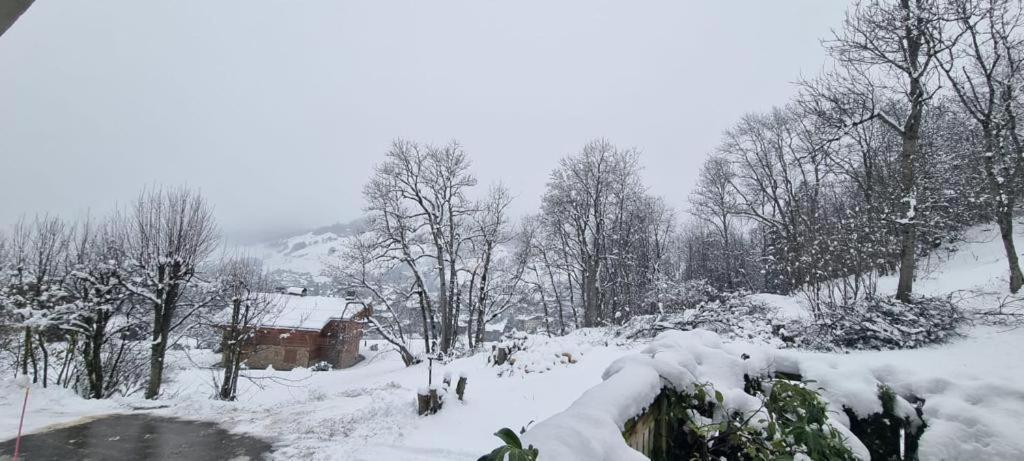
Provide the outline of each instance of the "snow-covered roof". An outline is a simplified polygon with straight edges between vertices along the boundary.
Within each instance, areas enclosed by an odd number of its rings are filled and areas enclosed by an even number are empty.
[[[285,295],[276,297],[278,305],[263,323],[262,327],[314,330],[321,330],[331,319],[349,319],[363,309],[363,304],[356,300],[335,297],[313,296],[298,296]]]

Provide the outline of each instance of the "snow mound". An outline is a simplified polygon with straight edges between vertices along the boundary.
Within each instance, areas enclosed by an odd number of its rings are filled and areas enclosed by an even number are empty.
[[[80,397],[74,391],[55,385],[44,388],[39,383],[29,384],[29,392],[23,430],[26,434],[38,431],[58,425],[82,422],[83,417],[129,411],[121,398],[96,400],[92,399],[88,400]],[[5,410],[0,412],[0,424],[7,432],[0,431],[0,440],[14,436],[18,426],[26,389],[21,379],[0,379],[0,408]]]
[[[499,375],[515,375],[521,373],[546,373],[556,368],[576,364],[592,347],[573,336],[561,337],[548,337],[540,335],[528,335],[524,334],[499,343],[496,347],[501,348],[508,348],[513,351],[507,362],[499,367]]]
[[[640,353],[622,357],[611,364],[604,373],[602,383],[587,391],[565,411],[538,424],[526,433],[523,440],[539,449],[541,458],[549,460],[638,460],[647,458],[628,446],[622,436],[625,424],[630,419],[643,413],[665,386],[686,393],[694,393],[698,386],[710,385],[722,395],[722,403],[727,410],[756,414],[764,411],[762,400],[744,391],[744,375],[756,377],[781,372],[797,374],[817,382],[810,387],[816,388],[829,404],[831,425],[844,435],[848,445],[855,455],[863,459],[871,459],[866,447],[849,432],[850,423],[843,412],[846,407],[863,417],[883,410],[878,395],[882,383],[867,369],[853,366],[843,367],[813,355],[780,351],[769,346],[725,342],[715,333],[704,330],[662,332]],[[914,408],[901,397],[896,396],[898,415],[916,419]]]

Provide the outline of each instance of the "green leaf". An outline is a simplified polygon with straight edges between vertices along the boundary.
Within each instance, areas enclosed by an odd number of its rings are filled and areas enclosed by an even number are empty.
[[[527,452],[520,450],[511,450],[508,457],[508,461],[534,461]]]
[[[503,461],[506,453],[508,453],[511,448],[507,446],[503,446],[495,449],[487,455],[486,455],[477,460],[480,461]]]
[[[715,400],[721,405],[722,405],[724,401],[724,397],[722,393],[720,391],[716,390],[715,391]]]
[[[494,434],[496,436],[504,442],[510,447],[514,448],[518,450],[522,450],[521,442],[519,438],[515,433],[515,432],[508,428],[502,428]]]

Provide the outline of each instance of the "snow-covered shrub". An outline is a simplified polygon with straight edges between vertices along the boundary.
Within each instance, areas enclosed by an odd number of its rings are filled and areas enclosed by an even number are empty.
[[[667,402],[668,414],[661,416],[685,421],[682,430],[684,441],[671,439],[666,453],[661,453],[667,459],[736,459],[759,460],[798,459],[802,456],[817,460],[857,460],[846,443],[844,434],[836,429],[829,418],[827,406],[817,392],[799,382],[776,380],[767,385],[748,389],[749,393],[761,400],[764,411],[750,414],[732,411],[723,411],[724,395],[709,384],[698,386],[692,394],[663,390]]]
[[[619,330],[618,334],[627,338],[642,338],[653,337],[665,330],[683,330],[706,329],[730,339],[738,339],[781,346],[783,342],[777,338],[768,314],[769,309],[767,305],[742,293],[719,292],[707,285],[694,284],[698,288],[689,299],[695,303],[685,308],[667,311],[661,314],[634,317]]]
[[[538,448],[541,458],[565,461],[640,461],[650,459],[800,459],[895,459],[880,453],[900,452],[900,459],[917,459],[917,443],[925,426],[923,409],[912,395],[902,396],[865,368],[840,367],[826,355],[793,352],[755,344],[726,341],[721,336],[705,330],[663,332],[655,338],[642,351],[616,359],[602,374],[603,381],[584,393],[564,411],[538,423],[524,433],[521,440]]]
[[[668,283],[659,285],[659,291],[649,294],[649,298],[662,310],[669,311],[675,311],[693,308],[704,304],[722,300],[731,294],[719,290],[705,280],[699,279],[677,283]]]
[[[825,350],[846,349],[866,349],[875,350],[915,348],[946,341],[957,335],[958,328],[964,325],[967,319],[963,311],[948,298],[918,297],[911,303],[903,303],[887,296],[859,300],[848,306],[830,306],[808,327],[797,335],[795,342],[799,345]]]
[[[330,363],[323,361],[319,361],[314,364],[310,367],[310,371],[317,372],[328,371],[332,371],[333,367]]]
[[[519,373],[544,373],[557,367],[570,365],[578,362],[585,352],[586,347],[581,345],[576,334],[571,337],[549,337],[542,335],[528,335],[519,333],[507,338],[496,346],[488,360],[496,367],[499,376],[510,376]]]
[[[308,392],[308,398],[307,396],[308,401],[313,402],[321,402],[327,400],[328,396],[324,391],[318,388],[310,388]]]

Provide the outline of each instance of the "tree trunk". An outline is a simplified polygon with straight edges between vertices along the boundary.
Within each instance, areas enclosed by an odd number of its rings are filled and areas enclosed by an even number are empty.
[[[914,195],[915,174],[914,169],[914,161],[919,151],[919,140],[918,133],[921,108],[914,108],[903,137],[900,165],[901,189],[905,205],[904,212],[900,222],[901,234],[900,265],[896,298],[902,302],[906,303],[911,301],[915,271],[916,257],[916,207]]]
[[[153,340],[151,344],[150,367],[149,378],[145,395],[145,399],[156,399],[160,392],[164,363],[170,332],[172,310],[168,308],[176,302],[177,295],[172,284],[166,291],[157,294],[161,300],[154,309]]]
[[[232,313],[231,322],[226,333],[224,344],[222,348],[224,356],[222,360],[224,367],[224,375],[219,395],[221,400],[234,400],[235,392],[235,364],[239,357],[241,344],[240,344],[238,331],[241,306],[241,300],[236,297],[232,302]]]
[[[1006,206],[1000,213],[998,220],[1001,236],[1006,255],[1009,268],[1009,286],[1011,293],[1016,294],[1024,284],[1024,275],[1021,270],[1013,239],[1013,224],[1012,207]]]
[[[104,376],[102,362],[102,346],[104,339],[105,322],[98,318],[94,322],[92,330],[85,343],[84,365],[86,369],[86,373],[90,388],[89,393],[91,398],[100,399],[104,398]]]
[[[48,385],[49,355],[48,350],[46,346],[45,339],[42,335],[42,331],[36,333],[37,338],[36,342],[39,348],[42,353],[42,384],[45,389]]]
[[[32,349],[32,338],[31,331],[30,327],[25,327],[23,346],[21,361],[21,371],[22,375],[28,375],[28,364]]]
[[[902,239],[901,244],[899,277],[896,298],[905,303],[910,302],[912,296],[916,259],[916,212],[914,200],[915,172],[914,163],[920,152],[919,144],[921,122],[923,115],[925,100],[925,93],[920,72],[920,54],[923,44],[923,38],[914,21],[921,22],[920,18],[915,17],[909,0],[900,0],[900,6],[905,12],[904,38],[909,68],[909,93],[910,111],[903,127],[900,166],[901,190],[906,211],[901,222]]]
[[[591,327],[596,326],[599,318],[599,309],[597,279],[597,264],[589,261],[584,274],[584,297],[584,327]]]
[[[162,383],[162,376],[167,339],[163,332],[158,332],[154,341],[151,345],[150,368],[149,378],[145,395],[145,399],[156,399],[160,392],[160,388]]]

